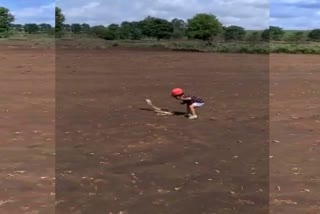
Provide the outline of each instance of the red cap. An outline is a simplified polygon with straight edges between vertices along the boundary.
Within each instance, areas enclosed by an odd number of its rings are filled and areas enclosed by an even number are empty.
[[[183,94],[184,93],[182,89],[180,88],[176,88],[171,91],[172,96],[179,96]]]

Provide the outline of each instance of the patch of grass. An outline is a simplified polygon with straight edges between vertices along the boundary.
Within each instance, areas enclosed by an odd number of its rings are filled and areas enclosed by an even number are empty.
[[[47,37],[39,35],[31,35],[27,36],[17,36],[4,39],[0,39],[0,45],[3,46],[22,47],[41,48],[50,48],[54,47],[59,48],[99,49],[105,49],[113,47],[137,48],[166,49],[176,51],[203,52],[230,53],[266,54],[273,53],[302,54],[320,54],[320,42],[292,42],[288,41],[272,42],[225,42],[217,41],[210,44],[207,42],[196,40],[162,40],[158,41],[153,39],[135,40],[119,40],[109,41],[97,38],[79,35],[75,36],[67,36],[63,38],[56,39],[52,37]]]
[[[301,43],[303,44],[295,43],[296,44],[290,43],[272,43],[270,47],[271,49],[271,53],[278,53],[297,54],[320,54],[320,43],[315,42],[311,42],[309,43]]]
[[[17,48],[42,48],[49,49],[54,47],[55,46],[55,42],[54,38],[44,38],[46,37],[40,38],[42,37],[36,38],[16,37],[9,37],[11,38],[0,39],[0,46],[4,47]]]
[[[263,54],[269,54],[269,48],[268,43],[251,43],[241,42],[237,43],[237,42],[230,43],[218,42],[210,44],[206,42],[200,41],[187,41],[189,40],[181,41],[174,41],[168,40],[166,41],[159,41],[147,42],[139,41],[135,43],[131,41],[130,42],[122,41],[117,41],[118,45],[122,47],[131,47],[158,48],[167,49],[175,51],[203,52],[232,53],[242,53]]]
[[[97,49],[101,49],[113,47],[138,48],[143,48],[166,49],[176,51],[201,52],[233,53],[241,53],[264,54],[269,54],[269,47],[268,43],[261,43],[239,42],[231,42],[227,43],[223,42],[213,42],[212,44],[208,44],[207,42],[195,40],[159,40],[161,41],[153,40],[120,40],[108,41],[96,38],[80,38],[71,37],[67,38],[57,39],[57,47],[64,47]]]

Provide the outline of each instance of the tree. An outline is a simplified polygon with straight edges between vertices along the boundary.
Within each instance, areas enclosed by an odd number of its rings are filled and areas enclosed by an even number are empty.
[[[142,22],[137,22],[135,21],[130,23],[132,28],[131,30],[132,30],[131,32],[130,39],[136,40],[140,40],[143,36]]]
[[[23,32],[24,30],[23,25],[21,24],[12,24],[11,27],[15,32]]]
[[[120,26],[119,38],[122,39],[130,39],[137,40],[141,39],[142,35],[142,31],[140,27],[138,22],[132,22],[124,21],[126,22],[122,22]]]
[[[176,39],[180,39],[184,37],[186,32],[187,27],[187,23],[183,20],[175,18],[175,19],[172,20],[171,23],[173,27],[172,37]]]
[[[161,39],[170,38],[171,35],[173,31],[173,27],[171,23],[168,21],[164,19],[157,18],[148,16],[147,18],[143,20],[143,34],[149,37],[155,38],[159,40]]]
[[[99,26],[94,26],[91,28],[91,32],[96,36],[99,38],[104,38],[104,36],[106,33],[107,29],[106,27],[102,25],[97,25]]]
[[[132,32],[134,27],[133,26],[130,22],[125,21],[121,23],[120,28],[120,39],[131,39]]]
[[[10,12],[10,10],[4,7],[0,7],[0,37],[7,37],[8,35],[8,33],[12,23],[13,23],[15,19],[13,15]]]
[[[67,32],[71,32],[71,25],[69,24],[63,24],[63,31]]]
[[[24,31],[29,34],[34,34],[39,32],[39,26],[37,24],[31,23],[27,23],[29,24],[25,24],[24,27]]]
[[[39,31],[43,33],[50,33],[52,30],[52,26],[50,24],[42,23],[43,24],[39,24]]]
[[[152,30],[153,32],[153,27],[154,19],[156,18],[149,16],[145,18],[145,19],[140,22],[142,28],[142,32],[144,36],[148,37],[152,37],[153,33]]]
[[[291,35],[289,36],[288,40],[294,42],[300,42],[304,40],[305,40],[305,33],[302,31],[298,31],[296,32],[295,32]]]
[[[55,10],[55,32],[56,37],[61,37],[63,33],[64,27],[65,17],[62,12],[62,10],[58,7],[56,7]]]
[[[71,32],[75,34],[80,34],[81,32],[81,25],[77,23],[75,23],[71,25]]]
[[[269,35],[270,33],[269,37],[270,39],[276,41],[280,41],[283,37],[285,33],[283,29],[279,27],[274,26],[270,26],[269,29]]]
[[[157,38],[158,40],[163,39],[169,39],[171,36],[173,32],[173,28],[172,24],[168,21],[164,19],[162,19],[156,18],[154,21],[154,26],[153,37]]]
[[[120,26],[117,24],[110,24],[107,28],[106,32],[105,33],[104,39],[109,40],[115,40],[120,38]]]
[[[308,33],[308,36],[309,40],[314,41],[320,41],[320,29],[314,29]]]
[[[245,29],[239,26],[228,26],[230,27],[226,27],[224,31],[224,37],[226,41],[240,41],[244,40],[246,33]]]
[[[84,23],[82,24],[81,25],[81,32],[84,33],[88,33],[86,34],[90,33],[91,28],[89,24]]]
[[[276,41],[280,41],[283,37],[285,33],[283,29],[279,27],[273,26],[271,26],[267,29],[266,29],[263,31],[261,36],[263,41],[269,41],[271,40]]]
[[[222,25],[219,21],[214,15],[210,14],[198,14],[193,17],[193,18],[188,20],[188,23],[187,34],[189,38],[205,40],[206,41],[211,42],[211,40],[222,32]]]
[[[142,31],[141,29],[137,28],[133,28],[130,39],[134,40],[138,40],[142,39],[143,36]]]
[[[261,36],[259,32],[257,31],[253,31],[255,32],[252,32],[248,34],[247,33],[247,37],[246,40],[250,42],[257,42],[261,40]]]
[[[265,29],[262,33],[261,35],[261,39],[264,41],[270,41],[270,30],[269,29]]]

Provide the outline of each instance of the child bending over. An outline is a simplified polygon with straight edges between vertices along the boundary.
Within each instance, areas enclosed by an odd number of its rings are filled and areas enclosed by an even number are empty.
[[[185,95],[183,90],[180,88],[176,88],[171,91],[171,95],[175,98],[182,101],[181,104],[186,104],[187,106],[187,112],[186,117],[188,117],[190,119],[197,119],[198,117],[195,110],[196,107],[200,107],[204,105],[204,100],[199,97],[195,96]]]

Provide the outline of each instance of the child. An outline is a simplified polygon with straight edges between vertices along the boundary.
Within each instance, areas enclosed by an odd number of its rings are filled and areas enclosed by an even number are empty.
[[[182,104],[187,104],[187,112],[186,117],[188,117],[190,119],[197,119],[198,117],[196,114],[195,109],[196,107],[200,107],[204,105],[204,100],[196,96],[193,96],[185,95],[183,90],[180,88],[176,88],[171,91],[171,95],[175,98],[182,101],[181,105]]]

